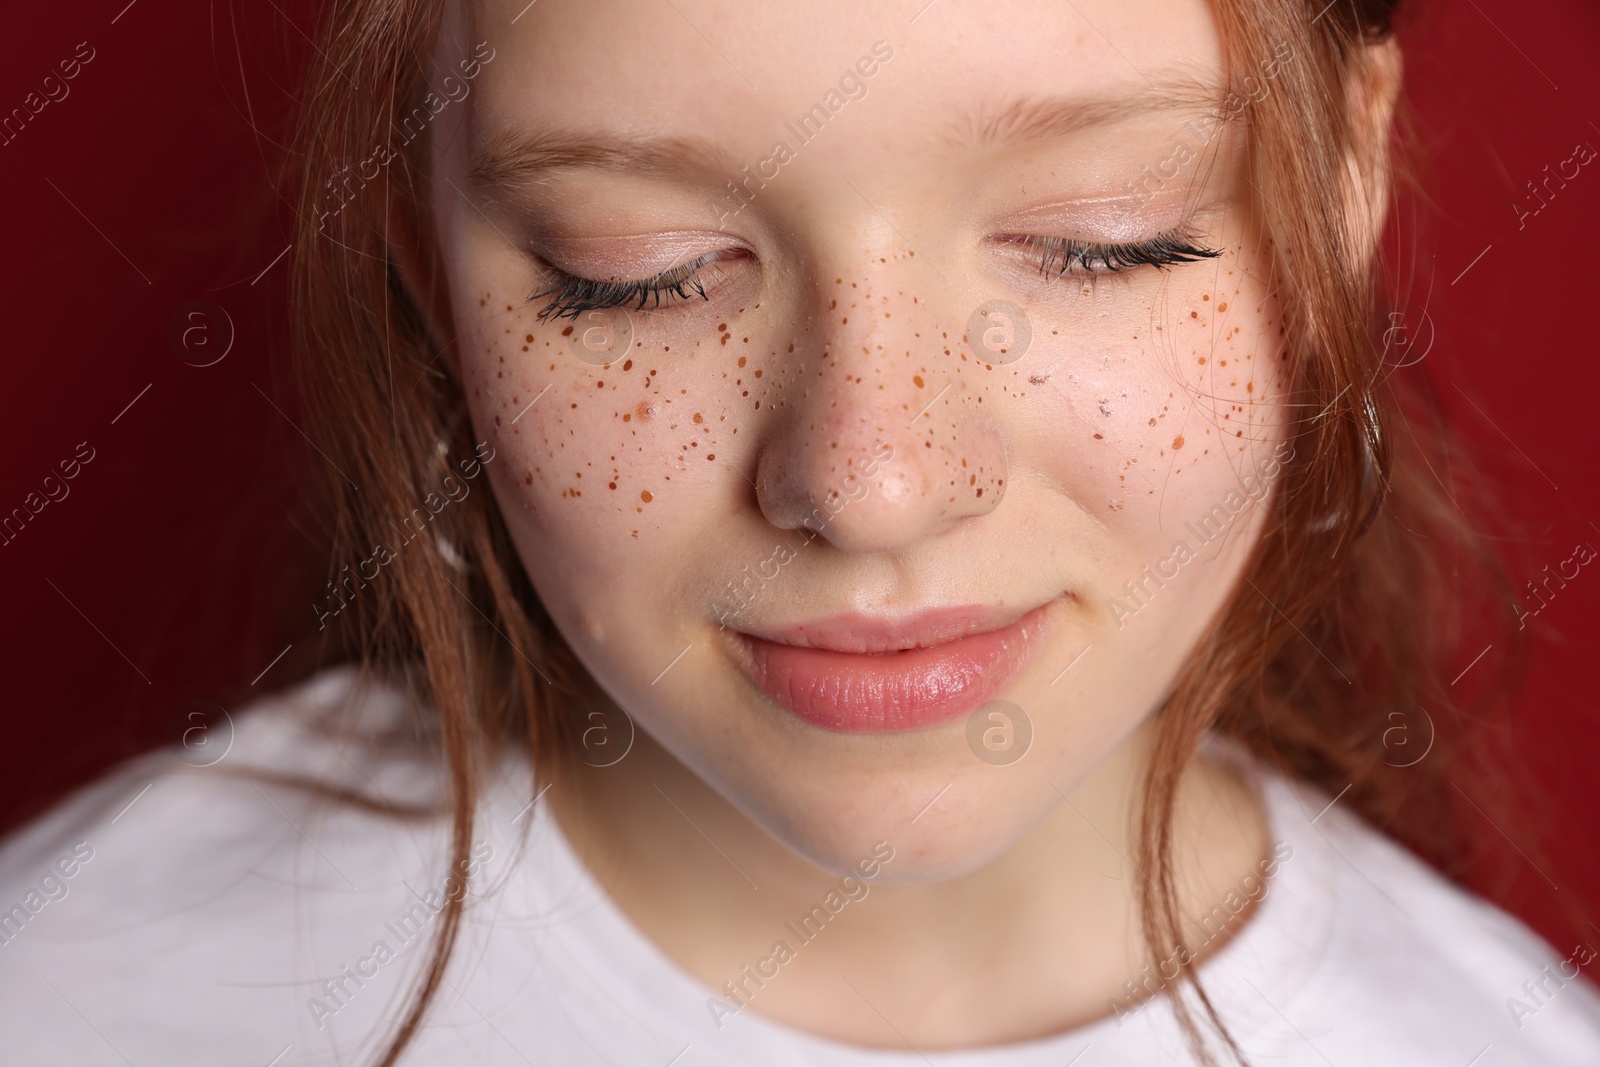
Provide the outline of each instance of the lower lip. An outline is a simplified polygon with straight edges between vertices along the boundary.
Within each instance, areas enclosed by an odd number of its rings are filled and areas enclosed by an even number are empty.
[[[877,654],[859,654],[781,644],[740,633],[736,639],[750,654],[742,659],[757,685],[775,702],[806,722],[835,732],[854,733],[903,731],[930,727],[953,720],[991,700],[1013,680],[1029,656],[1050,603],[1033,610],[1008,627],[925,648]]]

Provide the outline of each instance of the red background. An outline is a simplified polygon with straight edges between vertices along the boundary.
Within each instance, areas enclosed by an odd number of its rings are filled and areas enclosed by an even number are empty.
[[[259,679],[258,690],[289,680],[310,644],[312,594],[299,576],[317,563],[297,518],[293,473],[305,453],[284,371],[287,217],[273,184],[295,78],[308,54],[314,2],[232,5],[95,0],[83,5],[29,5],[0,36],[0,115],[11,111],[87,39],[96,56],[0,154],[0,228],[12,325],[0,396],[0,515],[19,505],[84,440],[96,451],[62,501],[51,503],[1,552],[0,826],[9,826],[118,759],[179,736],[191,700],[233,700],[291,643],[297,648]],[[1519,231],[1512,203],[1581,141],[1600,146],[1600,14],[1589,0],[1433,0],[1414,13],[1407,31],[1407,87],[1428,161],[1401,217],[1421,233],[1410,321],[1426,306],[1435,335],[1424,369],[1496,478],[1506,507],[1528,531],[1511,572],[1519,585],[1587,541],[1600,549],[1600,475],[1595,468],[1600,161],[1585,168]],[[1508,840],[1485,821],[1483,885],[1560,945],[1599,933],[1600,863],[1594,857],[1600,783],[1593,770],[1600,731],[1594,668],[1600,573],[1586,567],[1531,624],[1534,657],[1511,731],[1550,793]],[[221,308],[233,324],[233,348],[215,366],[191,367],[169,345],[169,329],[183,306],[200,299]],[[207,335],[219,345],[226,327],[212,311]],[[1516,851],[1550,855],[1542,874]]]

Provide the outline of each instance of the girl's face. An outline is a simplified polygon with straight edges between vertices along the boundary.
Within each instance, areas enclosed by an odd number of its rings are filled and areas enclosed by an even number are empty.
[[[498,450],[489,477],[525,568],[568,643],[636,726],[772,835],[821,866],[843,869],[884,839],[895,847],[894,879],[954,877],[1001,854],[1121,748],[1161,703],[1185,658],[1237,579],[1267,511],[1260,498],[1284,459],[1282,321],[1234,122],[1241,96],[1226,99],[1217,30],[1204,0],[744,3],[485,0],[448,16],[435,61],[469,89],[431,119],[434,215],[457,339],[451,351],[478,432]],[[1257,99],[1274,90],[1268,71],[1244,72]]]

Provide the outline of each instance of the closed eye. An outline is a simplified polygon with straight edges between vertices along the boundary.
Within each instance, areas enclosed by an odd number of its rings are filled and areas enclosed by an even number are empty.
[[[566,318],[575,320],[586,311],[618,307],[638,309],[668,306],[689,300],[693,294],[709,302],[703,272],[709,265],[738,253],[731,251],[720,251],[706,254],[657,274],[641,279],[592,279],[568,273],[552,267],[545,267],[552,280],[545,288],[529,296],[528,303],[549,297],[549,302],[537,313],[540,321]]]
[[[1007,236],[999,240],[1026,250],[1037,262],[1039,271],[1043,276],[1058,278],[1070,273],[1093,275],[1117,273],[1147,266],[1165,269],[1175,264],[1193,262],[1220,256],[1222,251],[1204,247],[1191,235],[1183,231],[1172,231],[1146,240],[1123,243],[1084,242],[1066,238],[1039,236]]]

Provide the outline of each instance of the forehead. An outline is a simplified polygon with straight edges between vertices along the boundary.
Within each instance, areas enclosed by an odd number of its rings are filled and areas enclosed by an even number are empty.
[[[586,140],[699,142],[738,158],[796,140],[792,126],[817,107],[852,110],[848,122],[832,124],[811,150],[843,159],[865,148],[923,154],[982,144],[997,136],[1045,135],[1177,109],[1200,111],[1220,97],[1220,42],[1207,0],[947,0],[863,3],[859,0],[534,0],[454,0],[447,15],[438,58],[448,67],[483,41],[495,49],[474,90],[470,137],[474,151],[522,131],[570,131]]]

